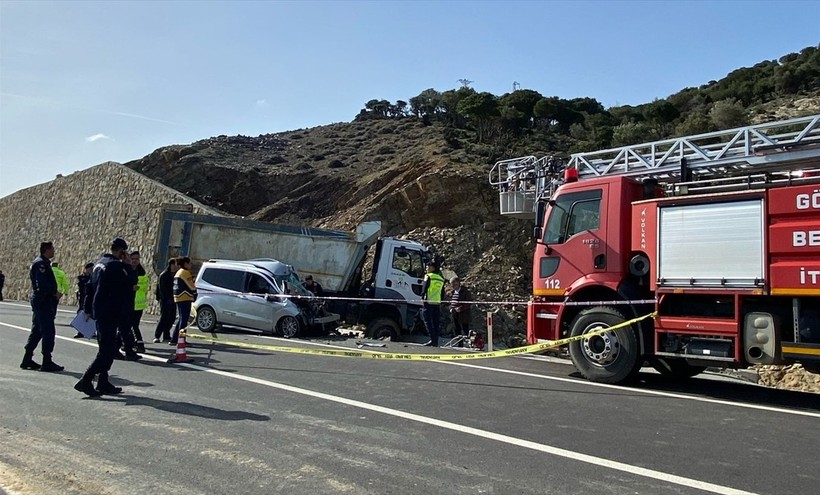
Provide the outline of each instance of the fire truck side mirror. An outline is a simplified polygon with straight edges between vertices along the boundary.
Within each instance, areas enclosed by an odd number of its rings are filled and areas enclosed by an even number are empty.
[[[533,231],[533,237],[536,241],[540,239],[542,235],[542,228],[546,212],[547,202],[543,200],[539,200],[536,204],[535,224]]]

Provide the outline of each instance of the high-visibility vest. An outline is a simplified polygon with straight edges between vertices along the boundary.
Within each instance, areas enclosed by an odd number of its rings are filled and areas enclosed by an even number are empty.
[[[143,310],[147,307],[147,297],[149,285],[149,277],[147,274],[145,275],[138,276],[138,288],[135,295],[134,309],[138,311]]]
[[[67,296],[69,289],[69,282],[67,277],[65,273],[61,268],[52,266],[52,270],[54,274],[57,285],[58,291],[63,294]]]
[[[427,292],[426,302],[432,304],[441,304],[441,299],[442,291],[445,281],[441,275],[433,272],[426,275],[427,280],[429,281]]]

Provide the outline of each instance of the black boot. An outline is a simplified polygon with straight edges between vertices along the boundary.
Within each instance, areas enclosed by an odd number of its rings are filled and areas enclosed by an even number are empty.
[[[97,384],[96,389],[98,393],[105,395],[114,395],[122,393],[122,388],[114,386],[109,380],[107,371],[100,374]]]
[[[40,368],[40,371],[45,372],[60,372],[64,370],[64,367],[57,364],[52,361],[50,357],[45,357],[44,355],[43,364]]]
[[[124,360],[129,361],[137,361],[142,359],[142,356],[141,356],[132,350],[127,350],[124,357]]]
[[[95,390],[94,385],[92,381],[93,375],[89,376],[87,371],[80,380],[74,385],[74,389],[87,395],[91,397],[97,397],[101,395],[100,391]]]
[[[20,365],[21,370],[22,369],[37,370],[41,368],[41,365],[32,360],[33,352],[26,351],[23,359]]]

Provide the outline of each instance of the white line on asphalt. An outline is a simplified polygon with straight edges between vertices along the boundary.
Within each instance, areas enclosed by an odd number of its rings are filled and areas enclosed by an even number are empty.
[[[604,384],[569,378],[558,377],[528,372],[503,369],[464,363],[445,361],[428,361],[437,364],[468,367],[493,372],[503,373],[569,383],[586,386],[612,389],[620,391],[702,402],[758,410],[809,417],[820,418],[820,413],[767,406],[741,402],[736,402],[668,392],[634,388],[616,385]],[[349,350],[349,347],[304,341],[298,343]],[[268,336],[259,336],[275,340],[280,340],[293,343],[294,340]],[[78,341],[67,337],[56,336],[67,341]],[[4,303],[12,306],[27,307],[23,305],[11,303]],[[22,327],[4,324],[16,328],[31,331]],[[58,310],[69,314],[75,312],[64,310]],[[361,352],[380,352],[362,349]],[[96,346],[95,343],[87,344]]]
[[[429,417],[346,398],[244,375],[238,373],[221,371],[188,363],[174,363],[180,366],[233,379],[240,380],[285,391],[388,415],[479,437],[589,464],[682,486],[694,488],[704,491],[724,495],[756,495],[752,492],[746,491],[632,465],[568,450],[519,438],[487,431]],[[92,342],[84,342],[57,335],[59,339],[96,347]],[[27,328],[0,322],[0,325],[26,331],[31,331]],[[163,359],[148,355],[151,361],[166,361]]]
[[[526,372],[488,367],[470,364],[438,361],[438,364],[461,366],[490,371],[544,379],[548,380],[564,382],[575,384],[582,384],[587,386],[605,388],[617,390],[624,392],[631,392],[673,398],[697,401],[774,412],[820,418],[820,413],[780,408],[747,403],[721,400],[668,392],[634,388],[614,385],[591,382],[569,378],[557,377]]]

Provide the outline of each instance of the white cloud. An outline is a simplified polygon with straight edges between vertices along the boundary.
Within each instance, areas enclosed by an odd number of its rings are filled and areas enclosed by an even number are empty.
[[[104,134],[100,133],[89,136],[84,139],[88,142],[95,142],[101,140],[109,140],[113,139]]]
[[[256,106],[262,108],[267,107],[268,105],[268,103],[266,99],[260,99],[256,101]]]

